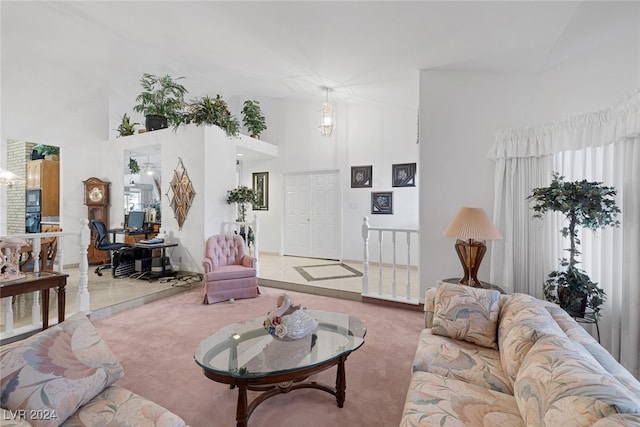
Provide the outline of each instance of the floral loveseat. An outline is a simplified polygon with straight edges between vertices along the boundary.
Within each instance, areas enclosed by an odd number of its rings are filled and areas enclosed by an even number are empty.
[[[640,426],[640,383],[563,310],[556,305],[522,294],[500,295],[498,291],[473,288],[454,284],[443,283],[427,290],[425,304],[425,328],[421,334],[412,369],[412,378],[406,398],[401,426],[563,426]]]
[[[61,323],[20,341],[0,347],[0,426],[92,426],[181,427],[186,425],[182,419],[159,405],[118,386],[112,384],[124,375],[122,366],[104,342],[88,318],[83,313],[77,313]]]

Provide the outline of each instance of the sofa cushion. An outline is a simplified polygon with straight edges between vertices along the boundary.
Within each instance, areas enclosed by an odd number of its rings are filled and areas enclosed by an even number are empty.
[[[610,373],[623,385],[637,395],[640,396],[640,382],[626,369],[617,361],[613,358],[609,352],[603,347],[579,324],[564,310],[557,305],[552,303],[547,303],[546,309],[551,315],[568,337],[586,349],[596,360],[600,365]]]
[[[412,368],[413,372],[420,371],[425,371],[453,378],[512,395],[513,391],[512,385],[502,370],[500,356],[497,350],[464,341],[459,341],[448,337],[433,335],[429,329],[424,329],[421,333]]]
[[[516,293],[507,296],[503,300],[498,328],[498,341],[502,366],[505,373],[513,383],[519,370],[523,359],[531,347],[540,337],[545,335],[566,336],[544,307],[543,302],[529,295]]]
[[[592,425],[592,427],[619,427],[640,426],[640,415],[636,414],[614,414],[601,419]]]
[[[106,426],[166,427],[182,427],[186,424],[181,418],[159,405],[125,389],[117,386],[110,386],[96,396],[63,423],[61,427]]]
[[[524,425],[515,400],[513,396],[495,391],[476,385],[426,372],[415,372],[412,376],[405,402],[402,419],[400,427],[431,426],[451,426],[516,427]]]
[[[219,267],[212,271],[206,274],[206,281],[214,281],[234,279],[252,277],[256,277],[256,272],[255,268],[248,268],[241,265],[228,265]]]
[[[56,415],[50,419],[27,419],[33,426],[57,426],[105,388],[123,376],[122,366],[104,342],[87,317],[82,313],[77,313],[63,322],[24,340],[3,346],[0,350],[0,362],[2,377],[0,381],[2,406],[13,411],[20,409],[26,410],[45,411]]]
[[[618,413],[640,413],[640,396],[635,396],[599,365],[589,353],[566,337],[546,336],[541,338],[533,345],[524,359],[514,385],[515,397],[526,426],[560,425],[564,427],[590,426],[600,419]]]
[[[432,333],[474,343],[482,346],[496,349],[498,348],[496,339],[498,319],[500,308],[500,293],[495,290],[490,290],[449,283],[440,283],[437,287],[435,300]]]

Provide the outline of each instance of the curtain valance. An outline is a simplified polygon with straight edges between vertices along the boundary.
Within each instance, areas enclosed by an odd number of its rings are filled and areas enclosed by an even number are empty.
[[[640,87],[623,99],[615,106],[609,109],[576,116],[564,121],[546,124],[536,127],[520,129],[501,129],[496,134],[494,144],[488,156],[492,160],[503,158],[519,158],[544,156],[568,150],[574,150],[605,145],[628,138],[637,138],[640,134]]]

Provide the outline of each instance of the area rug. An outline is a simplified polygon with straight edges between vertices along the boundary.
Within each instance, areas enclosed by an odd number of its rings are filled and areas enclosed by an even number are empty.
[[[261,295],[256,298],[206,305],[202,304],[202,288],[197,288],[120,313],[94,321],[98,331],[123,364],[125,375],[117,384],[158,403],[179,415],[192,427],[234,426],[238,391],[207,379],[193,360],[193,351],[199,343],[221,327],[230,323],[263,316],[275,307],[277,298],[284,291],[261,286]],[[410,370],[419,336],[424,324],[422,313],[414,311],[289,291],[294,303],[313,309],[348,313],[359,318],[367,325],[366,343],[346,360],[346,400],[343,408],[338,408],[334,396],[320,390],[302,389],[270,398],[257,407],[249,420],[250,427],[297,426],[313,427],[318,426],[395,426],[399,424],[410,379]],[[311,377],[315,381],[335,385],[336,367]],[[249,399],[253,399],[258,392],[250,392]]]

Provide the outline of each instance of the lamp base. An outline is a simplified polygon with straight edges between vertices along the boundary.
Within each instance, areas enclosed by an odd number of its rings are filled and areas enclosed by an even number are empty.
[[[465,241],[458,239],[455,244],[455,248],[462,265],[464,273],[462,278],[459,283],[465,285],[473,287],[482,287],[480,280],[476,277],[482,260],[486,252],[486,244],[481,241],[476,241],[472,239]]]

